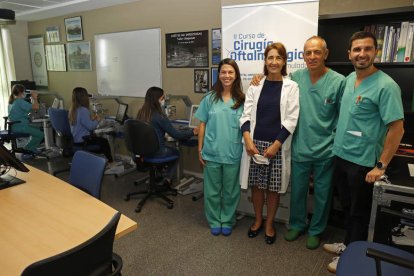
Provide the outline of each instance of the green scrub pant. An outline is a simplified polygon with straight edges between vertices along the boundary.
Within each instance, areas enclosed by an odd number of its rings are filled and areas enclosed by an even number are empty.
[[[39,146],[44,137],[44,135],[42,131],[38,128],[28,125],[27,125],[18,124],[14,125],[12,130],[16,132],[26,133],[30,135],[30,141],[24,147],[24,149],[29,150],[33,152],[37,152],[38,150],[37,149]]]
[[[331,200],[333,188],[332,182],[333,168],[333,158],[329,158],[323,160],[304,162],[300,162],[292,161],[291,191],[290,212],[290,221],[289,219],[290,228],[304,232],[307,226],[307,198],[309,187],[309,179],[311,172],[313,172],[314,186],[313,200],[314,202],[312,218],[309,225],[308,234],[311,236],[315,236],[319,235],[325,230],[327,223],[331,204]]]
[[[240,189],[239,178],[240,164],[225,164],[207,161],[203,174],[204,178],[204,207],[207,220],[211,228],[216,227],[233,227],[236,220],[236,211],[240,198]]]

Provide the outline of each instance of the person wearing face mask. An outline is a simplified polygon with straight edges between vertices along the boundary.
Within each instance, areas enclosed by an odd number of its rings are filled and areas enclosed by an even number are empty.
[[[30,125],[29,122],[29,114],[31,111],[35,111],[39,109],[39,105],[37,101],[37,91],[31,91],[31,95],[32,103],[27,102],[25,99],[25,86],[17,84],[12,87],[12,92],[9,98],[9,107],[8,105],[9,118],[7,118],[11,121],[19,121],[12,126],[12,131],[30,134],[30,140],[28,144],[23,148],[26,150],[37,154],[39,152],[38,148],[40,144],[44,137],[43,133],[40,129]]]
[[[179,130],[175,129],[167,117],[162,108],[165,104],[165,95],[163,89],[156,87],[150,87],[146,93],[144,104],[138,112],[137,119],[151,124],[155,129],[160,146],[159,151],[152,156],[163,157],[165,156],[180,155],[177,149],[166,145],[164,139],[166,132],[174,139],[179,141],[188,139],[198,134],[199,128],[184,130]],[[170,185],[175,174],[178,163],[178,160],[169,165],[166,171],[166,176],[163,182],[167,185]]]

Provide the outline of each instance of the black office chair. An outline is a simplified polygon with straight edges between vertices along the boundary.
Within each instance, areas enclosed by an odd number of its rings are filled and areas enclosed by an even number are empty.
[[[48,113],[51,124],[56,133],[60,139],[57,141],[57,145],[61,150],[63,156],[68,157],[72,156],[76,151],[81,150],[99,153],[101,148],[97,145],[84,145],[80,146],[74,145],[73,137],[71,131],[68,116],[68,111],[61,109],[49,108]],[[68,171],[71,169],[68,167],[63,169],[54,171],[53,176],[61,172]]]
[[[162,199],[167,202],[167,209],[173,209],[173,201],[166,196],[167,193],[172,193],[173,195],[177,195],[177,190],[164,187],[159,187],[156,185],[157,179],[157,171],[158,171],[169,163],[177,160],[180,157],[176,155],[165,157],[150,157],[159,150],[159,142],[154,128],[150,125],[144,122],[137,120],[127,120],[124,125],[124,133],[126,146],[129,151],[136,157],[134,161],[138,162],[142,158],[144,165],[149,166],[149,182],[143,181],[148,184],[147,186],[147,190],[130,193],[126,195],[125,200],[128,201],[132,195],[145,194],[145,196],[138,204],[134,212],[140,212],[147,199],[154,196]]]
[[[340,276],[355,275],[374,275],[381,276],[379,275],[390,276],[397,275],[401,276],[410,275],[410,276],[414,275],[414,254],[408,252],[391,246],[373,242],[361,241],[357,241],[349,244],[344,252],[342,253],[337,266],[336,275]]]
[[[29,138],[31,134],[18,132],[13,132],[12,129],[13,124],[19,123],[21,121],[10,121],[8,120],[8,116],[3,117],[4,121],[4,125],[3,130],[0,131],[0,144],[9,143],[11,144],[11,153],[15,155],[17,153],[29,154],[34,155],[34,153],[30,151],[24,149],[17,146],[17,140],[23,138]]]
[[[107,225],[97,234],[87,241],[67,251],[34,263],[25,268],[21,276],[59,275],[61,276],[86,275],[121,275],[120,273],[123,264],[121,258],[113,252],[113,245],[116,229],[121,215],[118,211],[111,219]]]

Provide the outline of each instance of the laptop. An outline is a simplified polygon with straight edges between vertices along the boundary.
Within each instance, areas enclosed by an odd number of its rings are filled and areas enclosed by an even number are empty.
[[[195,128],[199,126],[201,122],[200,121],[200,120],[195,117],[195,114],[199,106],[200,105],[192,105],[191,107],[189,121],[188,127],[191,128]]]

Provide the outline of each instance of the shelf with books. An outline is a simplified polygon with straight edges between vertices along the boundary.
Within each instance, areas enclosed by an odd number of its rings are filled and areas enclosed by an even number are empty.
[[[413,67],[414,69],[414,62],[374,62],[375,66],[379,68],[386,67],[409,67],[407,68]],[[331,62],[327,61],[326,64],[328,67],[331,66],[352,66],[351,62]]]
[[[378,55],[375,65],[381,70],[390,75],[399,85],[401,89],[403,102],[405,110],[412,110],[414,83],[412,80],[414,72],[414,7],[405,7],[392,9],[355,13],[328,15],[320,16],[318,24],[318,34],[326,40],[330,52],[326,63],[328,67],[346,76],[354,70],[353,66],[348,59],[348,49],[349,39],[355,31],[366,30],[371,31],[379,37],[378,42],[382,44],[381,55]],[[389,30],[392,27],[394,31],[393,44],[387,44],[384,43],[385,31],[387,25]],[[403,54],[405,60],[405,51],[407,47],[407,40],[412,43],[411,48],[410,59],[403,63],[401,59]],[[402,47],[403,38],[399,44],[398,33],[406,37],[404,47]],[[389,56],[386,55],[382,56],[383,50],[385,44],[388,46],[385,51],[389,53]],[[400,50],[400,56],[398,56],[398,50]],[[381,30],[384,32],[380,35]],[[411,37],[408,36],[412,32]],[[405,22],[403,26],[402,22]]]

